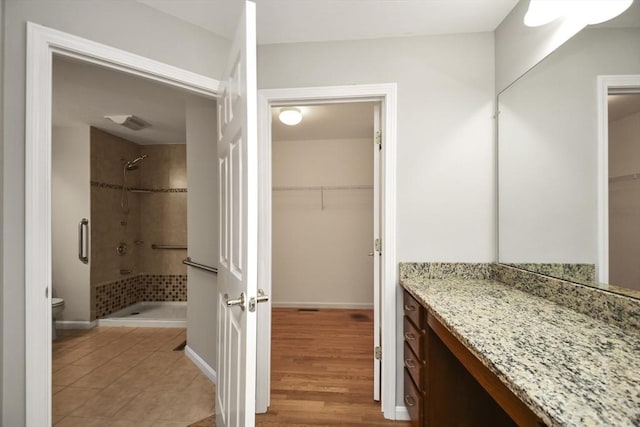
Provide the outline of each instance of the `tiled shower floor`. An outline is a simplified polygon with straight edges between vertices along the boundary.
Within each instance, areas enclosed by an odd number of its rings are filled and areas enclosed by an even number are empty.
[[[99,325],[104,326],[152,327],[186,327],[187,302],[140,302],[113,313],[98,321]]]

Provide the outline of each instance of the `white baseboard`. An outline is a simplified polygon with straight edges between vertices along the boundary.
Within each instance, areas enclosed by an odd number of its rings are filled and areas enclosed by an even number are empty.
[[[201,371],[208,378],[215,384],[217,383],[217,377],[216,373],[212,367],[206,362],[192,349],[187,345],[184,350],[185,354]]]
[[[74,321],[60,320],[56,320],[55,324],[57,329],[91,329],[97,326],[98,323],[97,320],[91,321]]]
[[[410,416],[408,411],[406,407],[404,406],[396,406],[395,415],[395,420],[401,421],[399,420],[408,421],[410,420]]]
[[[329,309],[373,309],[373,304],[365,303],[335,303],[313,302],[272,302],[271,305],[276,308],[306,308]]]

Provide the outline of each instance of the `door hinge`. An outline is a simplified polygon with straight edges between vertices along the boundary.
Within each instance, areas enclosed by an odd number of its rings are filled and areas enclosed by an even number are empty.
[[[381,253],[382,251],[382,247],[381,240],[380,238],[376,238],[374,242],[374,248],[376,251]]]
[[[374,355],[376,360],[381,360],[382,358],[382,350],[381,346],[376,346],[374,350]]]
[[[377,131],[375,137],[375,144],[377,144],[380,151],[382,148],[382,135],[381,131]]]

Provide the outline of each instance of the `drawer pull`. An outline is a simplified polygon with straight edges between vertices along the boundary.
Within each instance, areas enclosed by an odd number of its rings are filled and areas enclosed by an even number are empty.
[[[404,399],[405,403],[408,407],[412,407],[415,406],[416,402],[414,398],[413,397],[409,395],[405,395]]]
[[[410,341],[414,341],[416,339],[413,333],[407,332],[404,335],[405,340]]]
[[[415,311],[416,309],[417,308],[413,305],[405,304],[404,306],[404,310],[407,311]]]
[[[404,362],[405,366],[406,367],[410,369],[414,369],[415,368],[415,364],[414,364],[412,359],[410,358],[406,358]]]

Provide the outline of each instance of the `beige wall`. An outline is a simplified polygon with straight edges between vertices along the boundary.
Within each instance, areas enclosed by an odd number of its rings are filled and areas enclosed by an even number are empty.
[[[89,219],[89,228],[93,226],[91,215],[90,160],[90,126],[78,126],[76,127],[54,127],[52,133],[52,290],[53,296],[65,299],[65,307],[63,313],[57,320],[84,321],[92,321],[90,306],[91,299],[90,268],[92,261],[90,253],[90,264],[83,264],[78,257],[78,224],[83,217]]]
[[[491,262],[496,260],[496,223],[495,148],[493,135],[494,85],[494,33],[473,34],[319,43],[301,43],[258,46],[258,88],[277,88],[398,82],[397,212],[397,261]],[[402,361],[402,307],[397,302],[397,359]],[[403,382],[399,379],[397,386],[398,405],[402,405]],[[403,366],[399,363],[396,370],[398,378],[402,378]],[[398,287],[397,301],[402,301]]]
[[[321,202],[321,192],[316,190],[273,191],[273,233],[272,300],[274,306],[315,307],[344,307],[369,308],[373,306],[373,259],[366,254],[373,249],[373,189],[324,190],[324,209]],[[341,140],[273,141],[273,187],[373,185],[373,145],[371,139]]]
[[[188,233],[189,247],[188,254],[194,261],[217,268],[219,255],[218,236],[218,181],[217,164],[218,160],[216,138],[217,133],[216,106],[215,101],[193,98],[187,105],[186,113],[187,155],[189,188],[188,207]],[[190,348],[204,360],[214,370],[216,366],[217,296],[217,275],[191,267],[187,268],[188,279],[187,341]]]
[[[609,283],[634,289],[640,289],[640,226],[640,179],[609,182]],[[620,119],[609,124],[609,177],[615,177],[640,173],[640,112]]]

